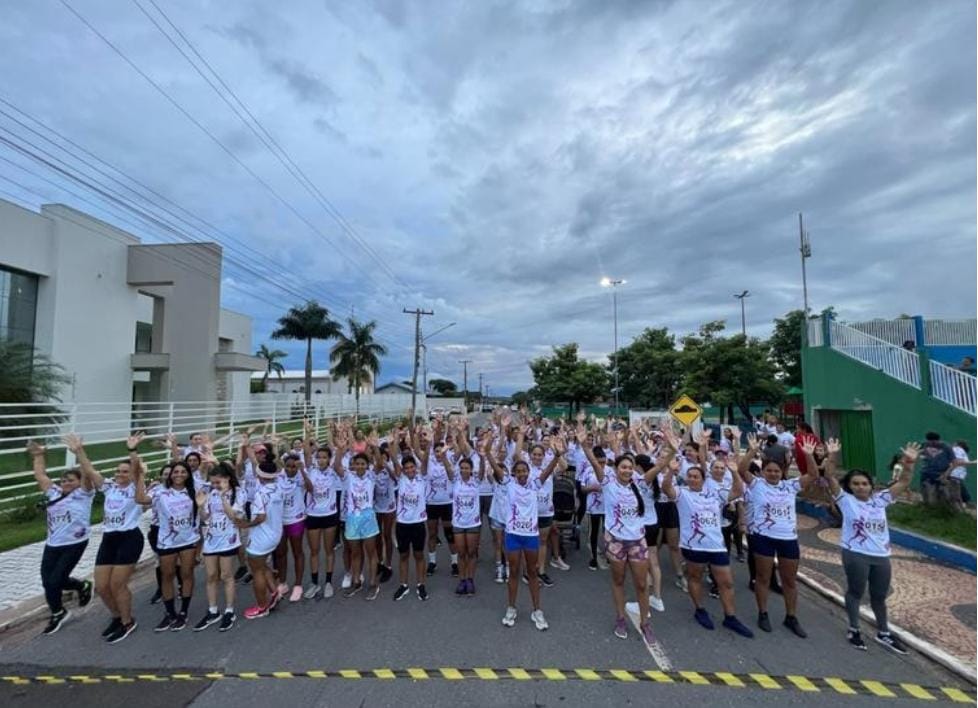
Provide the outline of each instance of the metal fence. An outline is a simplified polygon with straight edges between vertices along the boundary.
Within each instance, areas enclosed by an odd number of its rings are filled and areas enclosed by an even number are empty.
[[[172,431],[183,444],[193,433],[202,432],[223,443],[217,449],[219,455],[234,453],[236,434],[252,426],[267,424],[269,433],[283,435],[301,433],[302,419],[309,419],[319,436],[330,421],[356,414],[356,401],[353,395],[314,395],[308,407],[301,396],[260,394],[239,401],[179,402],[0,404],[0,512],[36,496],[37,490],[25,449],[28,440],[36,440],[47,445],[49,452],[49,472],[55,474],[75,465],[74,457],[61,442],[61,437],[70,432],[82,436],[89,457],[98,470],[111,470],[119,462],[127,458],[124,441],[132,431],[146,431],[146,439],[157,444],[156,449],[140,454],[151,469],[168,459],[169,451],[162,447],[162,438]],[[378,422],[406,417],[411,409],[411,394],[379,394],[360,397],[358,422]],[[418,415],[424,415],[425,398],[418,397]],[[58,464],[51,464],[52,451]]]
[[[962,319],[960,320],[924,320],[924,333],[926,344],[935,346],[946,345],[974,345],[976,341],[976,319]]]
[[[976,415],[976,378],[967,373],[935,361],[931,360],[929,369],[930,373],[932,396],[974,416]]]
[[[913,319],[897,319],[895,320],[873,320],[865,322],[847,323],[851,328],[893,345],[902,346],[904,342],[911,341],[917,344]]]
[[[918,389],[921,387],[920,380],[919,358],[915,353],[853,328],[833,321],[830,325],[830,339],[832,348],[848,356]]]
[[[807,320],[807,346],[812,347],[819,347],[824,346],[824,337],[823,322],[821,318],[816,319],[811,319]]]

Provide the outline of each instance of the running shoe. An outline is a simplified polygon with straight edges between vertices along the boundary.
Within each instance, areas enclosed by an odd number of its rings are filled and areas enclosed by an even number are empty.
[[[426,574],[428,577],[433,576],[437,568],[437,564],[433,562],[429,562],[427,565]]]
[[[525,571],[522,575],[522,580],[523,584],[528,585],[529,583],[528,577]]]
[[[750,592],[755,592],[756,582],[754,578],[750,578],[748,585],[748,588]]]
[[[388,582],[391,578],[393,574],[391,568],[387,566],[383,566],[379,573],[379,582],[384,583]]]
[[[593,558],[589,561],[588,565],[588,569],[591,571],[597,571],[598,569],[598,565],[597,560]]]
[[[169,630],[176,618],[172,615],[166,614],[154,629],[154,632],[164,632]]]
[[[531,619],[539,631],[544,631],[548,629],[549,625],[546,620],[543,613],[539,608],[531,613]]]
[[[772,631],[772,628],[767,611],[759,613],[757,623],[759,628],[763,631],[769,633]]]
[[[665,610],[664,602],[661,598],[654,595],[649,595],[649,601],[650,607],[655,610],[660,612],[664,612]]]
[[[352,585],[352,576],[350,572],[345,572],[341,584],[341,589],[349,589]]]
[[[628,634],[626,620],[622,617],[616,619],[614,630],[614,635],[621,639],[627,639]]]
[[[504,569],[502,564],[497,564],[496,567],[495,577],[494,579],[496,583],[501,584],[504,582]]]
[[[233,611],[225,611],[222,615],[218,631],[223,632],[230,630],[234,625],[237,617]]]
[[[352,586],[343,592],[343,596],[346,598],[351,598],[363,589],[363,583],[361,582]]]
[[[681,575],[677,577],[675,583],[676,587],[686,594],[688,591],[688,583],[685,577]]]
[[[303,598],[308,600],[315,599],[319,596],[322,591],[318,584],[311,584],[305,591],[303,594]]]
[[[451,577],[458,577],[459,573],[459,569],[458,564],[457,562],[452,562],[451,565]]]
[[[48,635],[56,633],[71,614],[69,610],[63,608],[58,612],[52,614],[46,627],[42,632],[44,635]]]
[[[517,611],[515,607],[509,606],[506,611],[502,620],[502,625],[509,627],[514,627],[517,616]]]
[[[128,624],[124,624],[120,623],[116,630],[110,635],[106,639],[108,643],[113,644],[123,641],[126,638],[139,626],[133,618]]]
[[[277,588],[271,591],[269,601],[267,608],[270,611],[274,610],[282,599],[283,599],[284,595],[280,593]]]
[[[550,567],[564,571],[569,571],[570,567],[561,557],[556,557],[550,560]]]
[[[797,636],[800,638],[807,638],[807,634],[800,624],[796,616],[789,615],[785,617],[783,624]]]
[[[322,588],[322,598],[327,599],[334,597],[334,589],[331,582],[325,582]]]
[[[243,576],[241,583],[246,585],[251,583],[253,579],[253,575],[249,572],[245,572],[247,573]]]
[[[712,619],[707,611],[703,608],[697,608],[694,613],[694,617],[701,626],[708,630],[714,630],[715,626]]]
[[[234,578],[235,582],[242,582],[247,574],[248,576],[248,570],[246,566],[239,566],[235,573]]]
[[[375,600],[378,596],[380,591],[380,584],[376,584],[369,587],[366,594],[365,598],[367,601],[371,601]]]
[[[710,598],[718,599],[720,595],[718,586],[714,583],[710,585],[709,594]]]
[[[401,584],[396,590],[393,597],[394,601],[399,601],[409,595],[411,591],[408,585]]]
[[[851,646],[858,650],[867,651],[867,646],[861,636],[860,630],[855,630],[849,629],[847,632],[847,639]]]
[[[221,617],[219,613],[208,611],[193,628],[193,632],[199,632],[220,621]]]
[[[539,574],[539,578],[542,584],[546,587],[552,587],[555,585],[554,581],[550,578],[548,574],[544,572],[544,573]]]
[[[103,631],[101,635],[103,638],[107,638],[113,634],[118,627],[122,626],[121,618],[117,617],[114,617],[109,624]]]
[[[597,561],[598,566],[600,570],[608,570],[608,564],[603,554],[599,554]]]
[[[423,584],[418,584],[416,589],[419,600],[423,601],[427,601],[429,599],[429,595],[425,585]]]
[[[91,602],[93,594],[93,585],[91,581],[86,580],[82,582],[82,587],[78,592],[78,603],[80,607],[85,607]]]
[[[187,625],[187,619],[185,614],[179,613],[171,624],[169,630],[173,632],[177,632],[183,630]]]
[[[244,614],[245,619],[250,620],[266,617],[269,615],[269,608],[258,605],[245,609]]]
[[[162,596],[161,589],[158,587],[154,593],[150,600],[150,604],[153,605],[159,604],[162,600]]]
[[[734,615],[730,615],[725,617],[722,623],[724,627],[736,633],[741,636],[748,638],[753,638],[754,636],[753,632],[748,628]]]
[[[466,582],[467,582],[467,593],[470,597],[476,594],[476,592],[474,583],[474,579],[469,578]]]
[[[455,594],[458,596],[462,596],[466,594],[467,586],[466,580],[463,579],[459,581],[455,590]]]
[[[657,637],[654,633],[650,622],[645,622],[640,627],[640,634],[645,643],[650,646],[658,643]]]
[[[279,583],[276,588],[279,595],[284,598],[289,592],[289,586],[285,583]]]
[[[295,585],[292,590],[290,597],[290,602],[298,602],[302,600],[304,594],[301,585]]]
[[[875,635],[875,641],[895,653],[903,655],[908,654],[908,649],[902,641],[889,632],[880,632]]]

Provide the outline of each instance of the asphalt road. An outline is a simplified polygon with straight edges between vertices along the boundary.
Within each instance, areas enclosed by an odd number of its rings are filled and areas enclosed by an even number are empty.
[[[414,595],[398,603],[391,601],[395,580],[385,585],[381,597],[371,604],[361,596],[283,605],[268,618],[249,622],[242,619],[231,632],[152,633],[163,611],[148,604],[150,573],[141,575],[136,602],[139,630],[123,643],[108,646],[97,636],[108,618],[97,600],[51,638],[39,636],[41,621],[0,639],[0,676],[95,675],[119,673],[290,672],[458,667],[656,670],[656,663],[635,632],[625,641],[615,638],[608,571],[588,572],[584,552],[571,552],[571,572],[550,571],[557,587],[543,590],[543,607],[552,628],[539,633],[529,620],[529,594],[522,586],[517,626],[506,629],[500,622],[505,605],[504,587],[493,583],[487,554],[477,573],[478,596],[456,598],[445,548],[437,576],[428,580],[432,600],[423,604]],[[806,693],[789,686],[779,690],[611,680],[429,680],[323,678],[278,678],[51,685],[0,683],[1,705],[63,704],[113,706],[193,705],[197,706],[306,705],[452,705],[461,702],[482,706],[509,705],[645,705],[660,699],[707,701],[712,705],[876,705],[883,699],[869,695],[844,696],[830,690]],[[780,626],[779,597],[771,602],[775,632],[748,641],[721,628],[709,633],[694,622],[688,598],[670,583],[664,589],[666,613],[655,613],[655,629],[676,670],[829,677],[969,688],[920,656],[895,657],[871,641],[868,653],[855,651],[845,642],[843,611],[803,589],[800,617],[810,636],[801,641]],[[736,563],[738,613],[753,627],[753,599],[746,589],[746,566]],[[205,608],[201,589],[191,609],[191,625]],[[248,586],[239,586],[239,611],[253,600]],[[721,616],[717,600],[707,605],[716,619]],[[886,704],[918,703],[907,698],[890,698]]]

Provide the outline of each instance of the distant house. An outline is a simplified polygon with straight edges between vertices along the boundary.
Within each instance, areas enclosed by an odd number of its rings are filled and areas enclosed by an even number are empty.
[[[286,370],[280,379],[274,372],[267,379],[267,392],[284,393],[305,393],[305,370]],[[344,378],[334,381],[328,370],[312,370],[312,394],[344,394],[351,393],[350,383]],[[361,394],[368,394],[372,392],[372,381],[361,382]],[[259,381],[264,377],[264,372],[255,372],[251,378]]]
[[[410,385],[397,381],[393,381],[376,388],[374,391],[375,394],[395,394],[412,393],[412,388]]]

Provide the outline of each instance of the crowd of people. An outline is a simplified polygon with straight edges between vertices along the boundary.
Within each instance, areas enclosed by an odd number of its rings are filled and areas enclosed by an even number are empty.
[[[671,426],[584,417],[553,422],[500,407],[482,428],[472,428],[466,416],[437,417],[429,424],[397,424],[383,436],[346,422],[332,423],[319,437],[307,422],[302,436],[287,441],[257,428],[235,434],[236,456],[218,457],[226,442],[195,434],[183,449],[171,434],[165,439],[170,458],[159,470],[149,471],[139,453],[143,434],[128,438],[129,457],[106,479],[93,467],[78,436],[70,435],[63,441],[79,462],[56,482],[47,476],[44,447],[32,442],[28,447],[47,510],[49,532],[40,570],[51,615],[44,634],[58,632],[70,614],[62,603],[63,591],[77,591],[80,606],[92,600],[92,583],[71,576],[89,541],[92,504],[97,491],[104,495],[104,531],[97,556],[93,589],[110,613],[102,638],[120,643],[136,629],[129,582],[145,545],[140,518],[148,507],[153,517],[147,539],[157,557],[157,588],[152,600],[165,608],[155,632],[180,631],[188,626],[197,565],[204,565],[206,608],[191,629],[228,631],[236,624],[239,584],[250,584],[254,602],[241,613],[248,621],[267,617],[280,603],[328,599],[337,594],[374,601],[397,572],[390,598],[429,600],[427,579],[439,572],[439,546],[444,545],[457,596],[473,596],[482,538],[488,536],[494,582],[506,585],[502,625],[516,624],[520,582],[528,586],[533,626],[547,630],[540,587],[555,585],[547,570],[570,570],[555,520],[555,480],[576,486],[578,503],[570,521],[588,526],[589,570],[609,569],[615,636],[627,639],[626,578],[630,573],[642,640],[655,644],[652,616],[664,612],[662,555],[679,586],[689,595],[695,621],[708,631],[716,628],[704,595],[720,599],[723,628],[748,639],[755,633],[736,616],[731,556],[748,563],[760,631],[772,632],[769,603],[772,587],[783,595],[783,626],[802,639],[807,636],[799,617],[796,579],[800,557],[795,501],[802,489],[823,488],[834,500],[842,516],[842,558],[848,581],[849,644],[864,650],[857,607],[867,588],[877,622],[876,641],[895,653],[907,651],[886,625],[886,598],[891,575],[886,507],[908,487],[921,447],[912,443],[901,450],[902,473],[879,491],[871,473],[851,469],[840,481],[836,472],[841,447],[836,440],[819,441],[807,428],[789,440],[778,427],[745,436],[726,428],[717,441],[709,432],[677,434]],[[793,457],[800,475],[787,475]]]

